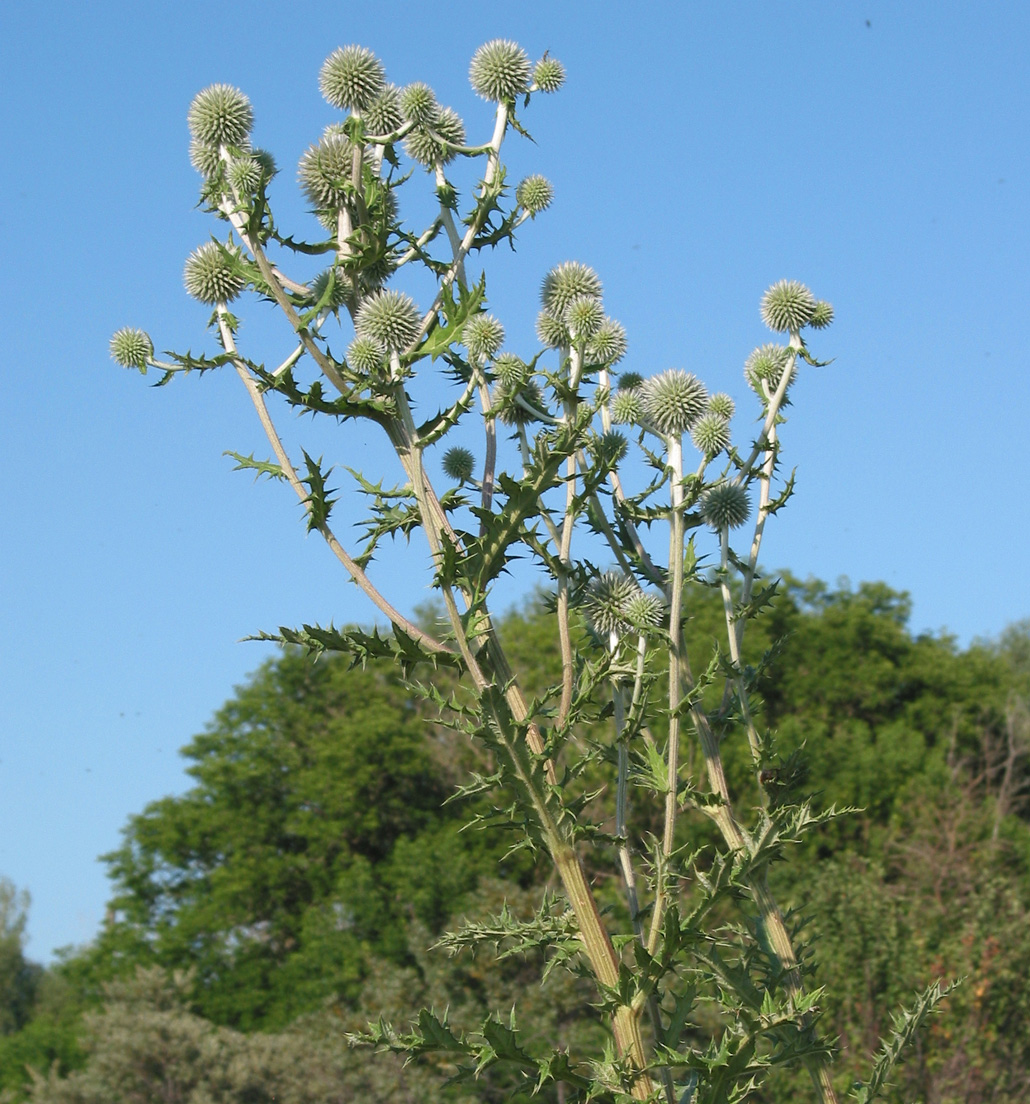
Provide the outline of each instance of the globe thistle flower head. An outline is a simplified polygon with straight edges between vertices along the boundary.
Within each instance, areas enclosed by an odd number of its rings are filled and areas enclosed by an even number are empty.
[[[333,287],[324,306],[331,310],[335,310],[347,302],[350,297],[351,289],[350,282],[344,272],[338,268],[329,268],[318,274],[311,283],[311,294],[316,304],[321,301],[326,292],[330,279],[333,279]]]
[[[484,99],[495,102],[508,102],[527,90],[530,76],[530,63],[527,54],[518,44],[508,40],[496,39],[478,48],[472,58],[469,73],[471,85],[475,92]]]
[[[468,481],[473,475],[475,460],[471,451],[458,445],[447,450],[442,459],[443,470],[448,477],[460,483]]]
[[[563,84],[565,80],[565,71],[563,65],[557,60],[546,55],[537,62],[533,70],[533,83],[541,92],[552,93],[558,90]]]
[[[644,410],[642,398],[637,388],[618,390],[612,397],[610,403],[610,412],[613,424],[640,425],[644,419]]]
[[[192,137],[201,143],[211,146],[246,146],[253,123],[253,111],[249,100],[243,92],[229,84],[215,84],[201,91],[193,100],[188,111],[187,120]]]
[[[597,464],[606,471],[612,471],[625,459],[629,447],[625,435],[615,430],[610,430],[597,438],[591,447],[591,451]]]
[[[395,85],[387,84],[382,90],[367,106],[364,113],[365,126],[368,133],[375,136],[386,136],[401,126],[403,122],[403,114],[400,101],[400,91]]]
[[[137,369],[144,373],[154,354],[154,348],[150,336],[142,329],[126,327],[117,331],[110,340],[110,353],[115,362],[121,367]]]
[[[670,369],[645,381],[640,390],[644,413],[649,424],[662,436],[673,437],[682,435],[702,414],[707,402],[707,392],[695,375],[680,369]]]
[[[820,329],[826,328],[832,324],[834,317],[834,310],[832,306],[829,302],[822,300],[817,300],[815,306],[809,325],[813,328]]]
[[[571,341],[571,337],[564,321],[545,308],[538,314],[536,328],[537,337],[547,348],[557,348],[569,345]]]
[[[190,141],[189,154],[191,165],[206,178],[210,179],[218,174],[223,165],[218,144],[205,143],[194,137]]]
[[[190,255],[186,262],[184,270],[184,284],[189,295],[203,303],[211,305],[230,302],[237,297],[246,285],[246,279],[241,270],[238,254],[232,247],[211,241],[201,246]]]
[[[493,371],[503,390],[509,394],[515,393],[525,386],[529,378],[529,368],[522,359],[515,354],[510,352],[497,355],[493,364]]]
[[[585,600],[585,609],[591,625],[598,634],[605,635],[621,633],[632,627],[626,613],[626,607],[641,591],[632,578],[617,572],[607,572],[592,580],[587,589]]]
[[[767,326],[777,332],[797,333],[805,326],[809,324],[816,310],[816,301],[810,290],[798,281],[788,280],[781,280],[766,290],[761,299],[761,316]]]
[[[428,85],[422,82],[416,82],[408,85],[399,92],[399,105],[404,120],[420,127],[434,124],[440,109],[433,91]]]
[[[750,501],[746,490],[737,483],[721,483],[705,492],[701,500],[701,513],[707,524],[717,531],[736,528],[744,524],[750,515]]]
[[[308,148],[302,156],[298,168],[298,181],[315,210],[337,211],[346,205],[352,192],[353,170],[353,160],[356,147],[339,127],[329,127],[317,143]]]
[[[544,308],[560,318],[573,300],[581,296],[588,296],[600,300],[602,293],[602,284],[595,271],[587,265],[572,260],[560,264],[551,270],[545,278],[542,287],[542,301]]]
[[[534,380],[526,380],[516,387],[509,388],[499,383],[494,395],[495,405],[502,407],[498,417],[502,423],[511,426],[524,426],[540,420],[537,412],[547,414],[543,394]]]
[[[494,316],[486,314],[480,314],[475,316],[465,324],[463,332],[464,343],[470,354],[476,358],[489,358],[495,355],[503,343],[505,334],[503,326]]]
[[[773,390],[777,387],[791,356],[790,347],[769,343],[754,349],[745,361],[744,370],[745,378],[751,388],[759,395],[763,395],[762,385],[764,381]],[[792,368],[789,382],[793,382],[796,369]]]
[[[710,396],[708,401],[707,408],[707,413],[717,415],[727,420],[731,419],[735,412],[735,404],[732,398],[728,394],[720,392]]]
[[[627,348],[627,338],[625,328],[614,319],[606,318],[587,344],[586,355],[590,363],[609,366],[619,362],[625,355]]]
[[[599,329],[604,319],[603,309],[599,301],[594,297],[587,295],[583,295],[573,298],[564,311],[564,322],[569,332],[575,339],[580,340],[592,337]]]
[[[235,158],[228,164],[227,178],[230,185],[237,194],[244,196],[252,196],[258,192],[264,179],[264,170],[258,159],[250,155]]]
[[[381,343],[372,338],[359,336],[352,340],[347,351],[347,364],[353,370],[364,375],[374,375],[380,372],[387,366],[387,351]]]
[[[639,373],[631,371],[627,371],[622,373],[619,378],[618,387],[619,391],[631,391],[641,387],[644,382],[643,376]]]
[[[706,458],[711,459],[727,448],[730,442],[730,429],[728,419],[716,413],[706,413],[694,423],[690,430],[691,438],[695,446]]]
[[[539,174],[534,174],[522,180],[516,190],[516,202],[521,206],[533,217],[547,208],[553,200],[553,187],[545,177]]]
[[[408,295],[392,290],[385,290],[377,292],[365,300],[357,312],[356,325],[358,336],[370,338],[380,343],[389,351],[402,351],[415,341],[418,335],[421,319],[418,307]]]
[[[405,150],[412,159],[430,170],[438,164],[446,164],[455,158],[456,152],[447,144],[461,146],[465,144],[465,131],[463,121],[453,109],[447,107],[439,110],[435,120],[430,124],[417,128],[410,133],[405,142]]]
[[[625,618],[629,625],[639,633],[646,633],[661,624],[665,615],[665,605],[661,598],[657,595],[645,592],[638,589],[636,593],[627,599],[623,608]]]
[[[385,71],[383,65],[371,50],[356,45],[336,49],[324,63],[319,76],[319,89],[329,104],[341,110],[352,109],[362,111],[383,91],[385,84]]]

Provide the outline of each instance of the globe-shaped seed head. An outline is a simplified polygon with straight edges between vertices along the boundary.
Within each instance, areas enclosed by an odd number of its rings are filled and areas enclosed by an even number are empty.
[[[527,54],[518,44],[508,40],[498,39],[485,44],[477,49],[471,61],[469,73],[471,85],[476,93],[487,100],[495,102],[509,102],[528,89],[530,64]]]
[[[573,261],[567,261],[557,266],[548,273],[543,282],[541,295],[544,308],[559,318],[563,314],[573,300],[584,295],[600,300],[602,293],[602,284],[595,271],[587,265]]]
[[[759,395],[763,395],[762,385],[764,381],[773,391],[777,386],[792,354],[788,347],[769,342],[753,350],[745,361],[744,370],[745,378],[751,388]],[[794,368],[792,368],[790,382],[794,379]]]
[[[215,84],[201,91],[193,100],[188,111],[187,120],[192,137],[208,146],[245,146],[253,123],[253,111],[249,100],[243,92],[229,84]]]
[[[730,429],[728,419],[718,414],[706,413],[694,423],[690,430],[691,438],[695,446],[706,458],[711,459],[727,448],[730,442]]]
[[[634,580],[618,572],[607,572],[593,579],[588,587],[585,599],[585,608],[589,621],[596,632],[606,636],[612,633],[621,633],[632,627],[626,613],[626,607],[641,591]]]
[[[336,49],[324,63],[319,76],[319,87],[325,99],[333,106],[341,110],[352,109],[363,111],[382,91],[385,85],[385,70],[378,58],[367,48],[355,45]]]
[[[401,126],[403,122],[403,115],[400,102],[400,89],[389,83],[367,106],[364,113],[365,126],[368,133],[375,136],[386,136]]]
[[[511,426],[523,426],[539,420],[537,412],[547,413],[543,395],[535,381],[529,380],[522,383],[516,388],[510,389],[499,383],[494,396],[494,404],[503,407],[498,415],[502,423]],[[515,401],[517,396],[523,402]]]
[[[189,295],[201,302],[210,305],[229,302],[236,298],[246,285],[246,279],[240,268],[238,254],[230,247],[217,242],[210,242],[201,246],[190,255],[184,267],[184,284]]]
[[[532,217],[546,209],[551,203],[553,199],[553,187],[545,177],[539,174],[534,174],[522,180],[516,190],[516,200]]]
[[[421,320],[418,308],[410,297],[397,291],[386,290],[378,292],[366,299],[357,312],[356,325],[358,336],[370,338],[378,342],[388,350],[402,351],[415,341],[418,335]]]
[[[447,450],[442,459],[443,470],[448,477],[460,483],[468,481],[473,475],[475,461],[472,452],[458,445]]]
[[[493,316],[486,314],[480,314],[475,316],[465,324],[463,332],[464,343],[470,354],[476,358],[489,358],[495,355],[503,343],[505,335],[503,325]]]
[[[735,404],[732,398],[728,394],[720,392],[710,396],[707,405],[707,413],[717,415],[727,420],[731,419],[735,412]]]
[[[600,303],[596,298],[586,295],[575,297],[568,305],[564,313],[564,319],[566,326],[570,333],[575,339],[580,340],[592,337],[599,329],[604,319],[603,309]]]
[[[415,82],[402,89],[399,98],[400,109],[405,120],[419,126],[423,126],[434,123],[440,110],[433,90],[426,84],[422,82]]]
[[[127,327],[118,330],[110,339],[110,353],[115,362],[122,367],[144,371],[153,357],[154,349],[150,336],[142,329]]]
[[[713,529],[720,531],[739,527],[745,523],[750,515],[750,501],[746,490],[738,484],[724,483],[711,488],[703,494],[701,501],[701,512],[704,519]]]
[[[586,354],[589,363],[609,366],[619,362],[625,355],[627,348],[627,338],[625,328],[614,319],[606,317],[587,345]]]
[[[763,295],[761,302],[761,316],[766,325],[774,331],[796,333],[810,323],[816,308],[816,301],[810,290],[798,281],[788,280],[781,280],[769,288]]]
[[[387,362],[387,351],[381,343],[371,338],[359,336],[352,340],[347,351],[347,363],[351,369],[364,375],[374,375],[383,370]]]
[[[535,66],[533,72],[533,82],[542,92],[551,93],[556,91],[563,85],[565,78],[565,71],[563,66],[558,60],[545,55]]]
[[[703,413],[707,402],[707,392],[696,376],[681,369],[671,369],[647,380],[640,389],[645,417],[650,425],[662,436],[673,437],[681,436]]]
[[[644,418],[644,411],[641,397],[636,389],[618,390],[612,397],[610,403],[610,411],[613,424],[640,425]]]
[[[822,300],[818,300],[809,323],[812,328],[821,329],[828,327],[832,324],[834,317],[834,310],[832,306],[829,302]]]
[[[493,372],[505,393],[510,394],[517,392],[524,387],[529,379],[529,368],[522,359],[515,354],[509,352],[497,355],[493,364]]]
[[[572,340],[564,320],[545,308],[538,314],[536,328],[537,335],[542,344],[549,348],[557,348],[569,345]]]

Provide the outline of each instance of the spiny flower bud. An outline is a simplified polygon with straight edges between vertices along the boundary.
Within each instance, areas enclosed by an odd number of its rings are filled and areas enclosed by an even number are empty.
[[[648,421],[658,433],[664,436],[679,436],[693,424],[705,409],[707,398],[706,390],[694,374],[678,369],[670,369],[645,381],[640,390],[644,413]]]
[[[494,356],[503,343],[505,335],[503,325],[493,316],[486,314],[478,314],[466,323],[463,331],[464,343],[470,354],[476,358],[486,358]]]
[[[563,320],[545,309],[538,314],[536,329],[537,336],[544,345],[550,348],[556,348],[570,344],[571,340],[568,329]]]
[[[418,308],[412,299],[403,293],[388,290],[378,292],[366,299],[357,312],[356,325],[358,336],[371,338],[380,343],[388,350],[401,351],[413,342],[418,335],[421,320]]]
[[[361,46],[351,45],[334,51],[322,66],[319,79],[319,87],[325,99],[333,106],[341,110],[352,109],[363,111],[382,91],[385,84],[385,71],[383,65],[371,50]]]
[[[249,100],[242,91],[228,84],[215,84],[201,91],[193,100],[188,111],[188,123],[191,134],[196,140],[209,146],[245,146],[253,123],[253,111]]]
[[[238,194],[246,196],[254,195],[259,189],[264,177],[263,167],[254,156],[244,156],[234,159],[229,163],[227,177],[231,186]]]
[[[338,268],[330,268],[318,274],[312,282],[311,289],[311,294],[316,304],[320,301],[325,293],[331,276],[333,280],[333,286],[325,305],[327,309],[335,310],[347,301],[351,290],[350,283],[343,271]]]
[[[372,338],[359,336],[352,340],[347,351],[347,362],[350,369],[365,375],[374,375],[385,368],[387,361],[387,352],[383,345]]]
[[[518,44],[508,40],[496,39],[478,48],[472,58],[469,73],[471,85],[476,93],[485,99],[496,102],[507,102],[526,91],[529,82],[530,64],[528,56]]]
[[[746,490],[737,483],[723,483],[711,488],[702,495],[701,506],[701,513],[707,524],[718,531],[739,527],[745,523],[750,515],[750,503]]]
[[[426,84],[422,82],[414,82],[401,90],[399,99],[400,109],[405,120],[418,126],[423,126],[434,123],[440,110],[433,90]]]
[[[533,217],[547,208],[553,200],[553,187],[545,177],[539,174],[534,174],[522,180],[516,191],[516,201]]]
[[[622,373],[619,378],[618,387],[620,391],[631,391],[641,386],[645,380],[638,372],[628,371]]]
[[[728,419],[718,414],[708,413],[698,419],[690,429],[691,438],[695,446],[706,458],[711,459],[727,448],[730,442],[730,431]]]
[[[118,365],[127,368],[134,368],[144,372],[154,353],[154,348],[150,336],[142,329],[126,327],[117,331],[110,340],[110,351],[112,357]]]
[[[612,421],[616,424],[640,425],[644,417],[644,411],[641,397],[636,389],[618,390],[612,397],[610,404],[610,410]]]
[[[493,366],[494,374],[505,391],[510,394],[525,386],[529,378],[529,368],[515,353],[502,353],[495,358]]]
[[[816,307],[816,301],[810,290],[798,281],[788,280],[781,280],[769,288],[763,295],[761,302],[761,316],[766,325],[774,331],[797,333],[812,320]]]
[[[591,581],[588,588],[585,603],[587,615],[593,628],[600,634],[620,633],[632,627],[626,615],[626,607],[641,591],[634,580],[618,572],[606,572]]]
[[[376,136],[385,136],[402,126],[403,116],[400,100],[400,91],[395,85],[387,84],[375,99],[370,102],[364,112],[364,117],[367,133]]]
[[[540,420],[536,412],[547,413],[543,395],[535,381],[529,380],[522,383],[516,388],[509,388],[501,384],[495,390],[494,403],[502,408],[498,416],[502,423],[512,426],[524,425]]]
[[[210,242],[201,246],[190,255],[186,262],[184,270],[184,284],[189,295],[205,304],[227,303],[236,298],[246,285],[246,279],[240,270],[239,255],[232,247],[216,242]]]
[[[570,302],[564,313],[564,321],[571,335],[580,340],[591,337],[595,334],[600,327],[604,318],[602,306],[597,299],[586,295],[582,295],[575,298]]]
[[[464,483],[472,477],[475,461],[472,452],[465,448],[457,446],[449,449],[444,455],[442,461],[443,470],[448,477],[460,483]]]
[[[215,176],[223,165],[220,154],[219,146],[203,142],[193,137],[190,142],[189,155],[191,165],[204,176],[208,178]]]
[[[440,109],[437,115],[428,128],[418,128],[411,132],[405,142],[405,150],[412,159],[427,168],[433,168],[437,163],[445,164],[454,159],[456,152],[437,140],[437,136],[445,143],[458,146],[465,145],[465,130],[463,122],[454,110],[448,107]]]
[[[590,267],[579,262],[569,261],[558,265],[549,272],[544,280],[542,288],[542,301],[545,308],[559,318],[575,298],[585,295],[600,300],[602,293],[602,284],[595,271]]]
[[[717,393],[710,396],[708,401],[707,408],[708,413],[718,415],[727,420],[733,417],[735,410],[735,405],[733,400],[727,393]]]
[[[625,458],[628,451],[628,442],[623,434],[615,430],[611,430],[596,438],[591,447],[591,452],[598,467],[605,471],[610,471],[616,468]]]
[[[624,614],[627,621],[638,633],[645,633],[659,625],[663,620],[665,612],[665,607],[661,598],[656,595],[643,592],[638,590],[636,594],[629,598],[624,605]]]
[[[586,356],[590,363],[610,366],[621,360],[627,351],[627,340],[625,328],[614,319],[605,318],[602,324],[587,345]]]
[[[557,60],[546,55],[536,63],[533,72],[533,82],[542,92],[553,93],[561,87],[565,79],[565,71],[563,65]]]
[[[352,192],[353,176],[353,160],[356,147],[339,127],[329,127],[318,142],[309,148],[301,157],[298,170],[298,179],[312,206],[318,210],[338,210],[345,206]]]
[[[755,348],[745,361],[744,370],[745,379],[757,394],[762,395],[762,382],[767,382],[772,389],[776,388],[791,355],[790,349],[786,346],[770,343]],[[790,383],[793,381],[794,373],[792,368]]]
[[[817,329],[822,329],[827,327],[832,324],[834,317],[834,310],[832,306],[829,302],[822,300],[818,300],[809,323],[810,326]]]

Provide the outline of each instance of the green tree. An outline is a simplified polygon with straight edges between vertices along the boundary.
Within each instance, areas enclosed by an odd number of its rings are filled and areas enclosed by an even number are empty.
[[[27,1020],[34,1001],[41,969],[26,960],[23,953],[25,928],[30,895],[23,890],[20,894],[8,879],[0,877],[0,1036],[8,1035],[22,1027]]]

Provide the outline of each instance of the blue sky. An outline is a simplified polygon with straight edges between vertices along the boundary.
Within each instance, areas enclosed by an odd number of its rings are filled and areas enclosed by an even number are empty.
[[[423,78],[463,115],[471,135],[489,134],[490,110],[468,88],[467,63],[478,44],[502,36],[564,61],[569,82],[557,96],[536,98],[524,119],[537,143],[511,140],[512,175],[541,171],[556,185],[555,205],[521,232],[518,252],[491,258],[491,304],[517,347],[530,350],[540,277],[565,258],[589,262],[604,279],[607,308],[630,332],[626,368],[648,373],[681,366],[742,400],[745,354],[768,337],[757,315],[760,293],[781,276],[802,280],[835,305],[838,321],[812,344],[833,366],[806,372],[795,389],[784,450],[798,470],[797,496],[767,535],[765,563],[824,578],[881,579],[913,595],[915,631],[951,631],[962,645],[1030,615],[1029,524],[1023,473],[1030,383],[1025,325],[1030,277],[1030,84],[1025,73],[1030,11],[1024,4],[743,2],[739,3],[338,4],[339,16],[285,3],[43,3],[9,2],[0,9],[2,378],[0,438],[11,466],[0,490],[0,873],[32,893],[30,957],[92,937],[109,891],[97,855],[115,847],[128,815],[187,784],[176,752],[268,652],[241,637],[285,623],[369,620],[372,612],[302,525],[289,491],[233,472],[223,450],[268,454],[234,376],[189,377],[159,391],[108,361],[107,339],[121,325],[146,326],[159,348],[212,348],[204,310],[181,291],[183,259],[219,227],[196,209],[198,179],[187,161],[186,107],[199,88],[223,80],[245,89],[256,108],[255,141],[274,152],[282,170],[272,192],[279,223],[304,234],[314,225],[294,184],[297,158],[335,116],[317,92],[319,65],[335,47],[353,42],[374,48],[397,84]],[[383,455],[359,430],[324,428],[315,439],[328,458],[375,471]],[[401,555],[384,563],[402,608],[424,600],[424,581]],[[272,360],[286,339],[253,307],[255,354]],[[502,602],[515,602],[526,579],[513,579]]]

